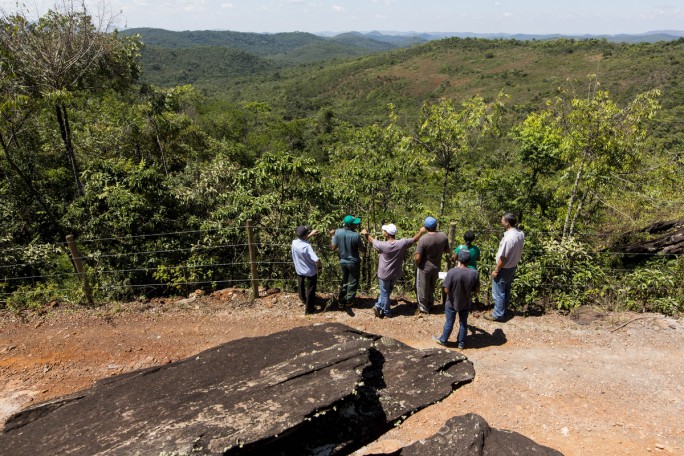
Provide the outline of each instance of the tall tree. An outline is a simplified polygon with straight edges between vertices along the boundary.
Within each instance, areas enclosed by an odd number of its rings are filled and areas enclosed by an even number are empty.
[[[586,213],[588,204],[605,202],[600,190],[612,179],[618,178],[621,173],[635,169],[641,160],[650,122],[659,110],[659,90],[652,90],[638,95],[624,107],[620,107],[611,98],[608,92],[600,89],[600,85],[595,76],[590,75],[587,94],[578,98],[575,93],[564,92],[548,103],[547,114],[543,115],[534,114],[522,127],[520,137],[524,139],[524,145],[527,149],[546,150],[550,144],[559,146],[559,155],[566,165],[563,171],[570,180],[563,191],[567,192],[567,204],[563,224],[563,238],[573,237],[577,220]]]
[[[17,93],[45,103],[52,107],[63,145],[66,163],[73,177],[77,194],[83,194],[79,165],[76,157],[69,114],[69,106],[75,97],[82,93],[91,93],[106,89],[125,89],[137,78],[139,72],[137,61],[141,44],[137,37],[118,37],[116,32],[110,33],[111,21],[104,18],[91,16],[84,3],[71,2],[67,1],[44,15],[36,21],[30,19],[27,11],[22,10],[12,13],[3,12],[0,16],[0,65],[6,77],[13,79]]]
[[[477,96],[462,103],[459,111],[452,101],[446,100],[434,105],[425,104],[422,109],[420,125],[414,139],[417,144],[426,152],[436,167],[443,171],[439,216],[439,220],[444,213],[446,202],[449,181],[456,172],[458,163],[477,148],[478,143],[484,136],[488,132],[496,129],[503,106],[504,94],[500,93],[495,101],[488,103],[481,97]]]

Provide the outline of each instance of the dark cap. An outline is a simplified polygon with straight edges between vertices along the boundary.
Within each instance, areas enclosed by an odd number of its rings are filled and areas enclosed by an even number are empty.
[[[470,261],[471,257],[471,256],[470,252],[466,249],[461,249],[458,253],[458,259],[460,263],[466,264]]]
[[[301,238],[304,237],[309,234],[311,230],[306,226],[301,225],[301,226],[298,227],[296,231],[297,232],[297,236]]]

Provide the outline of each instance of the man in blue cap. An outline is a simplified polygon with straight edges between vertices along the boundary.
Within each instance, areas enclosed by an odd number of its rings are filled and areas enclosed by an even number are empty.
[[[429,313],[434,303],[434,292],[439,273],[443,254],[450,251],[448,238],[444,232],[437,231],[437,221],[434,217],[428,216],[423,223],[428,232],[422,236],[418,242],[415,257],[415,262],[417,266],[416,287],[418,303],[418,309],[420,313]]]
[[[351,215],[347,215],[343,220],[343,227],[335,231],[332,237],[331,246],[333,250],[338,252],[339,258],[339,262],[342,276],[339,294],[339,301],[342,306],[351,306],[355,302],[360,276],[360,251],[363,246],[362,238],[356,230],[362,220]]]
[[[448,271],[443,286],[446,295],[445,312],[446,320],[441,337],[433,336],[433,341],[440,345],[446,345],[449,338],[452,333],[457,313],[459,321],[459,327],[457,339],[457,345],[459,349],[465,348],[465,341],[467,334],[467,325],[468,313],[472,306],[473,295],[478,293],[480,288],[479,276],[477,270],[471,268],[467,265],[471,258],[471,253],[467,249],[463,249],[458,252],[458,265]]]

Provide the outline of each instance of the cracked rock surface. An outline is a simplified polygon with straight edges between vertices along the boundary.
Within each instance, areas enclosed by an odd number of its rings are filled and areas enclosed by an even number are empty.
[[[23,410],[9,419],[0,438],[0,454],[26,455],[47,454],[282,454],[347,454],[373,440],[409,415],[448,396],[455,388],[474,379],[472,363],[458,353],[440,349],[417,350],[395,340],[362,332],[340,324],[333,323],[296,328],[262,337],[246,338],[224,344],[177,362],[113,377],[97,382],[92,388]]]
[[[538,444],[519,433],[491,428],[483,418],[474,413],[450,418],[435,435],[427,439],[420,440],[406,447],[398,449],[393,449],[387,452],[379,451],[371,452],[365,454],[378,456],[385,455],[408,456],[497,456],[501,455],[514,456],[564,456],[560,452]]]

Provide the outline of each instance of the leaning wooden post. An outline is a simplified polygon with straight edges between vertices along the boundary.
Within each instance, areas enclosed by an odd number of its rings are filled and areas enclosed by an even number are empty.
[[[66,239],[72,258],[76,270],[79,277],[83,283],[83,289],[87,300],[89,304],[93,305],[94,303],[92,295],[92,290],[89,283],[88,279],[84,271],[83,265],[81,261],[81,257],[74,240],[74,235],[67,235]]]
[[[248,238],[248,242],[250,261],[252,289],[253,300],[259,297],[259,293],[257,277],[256,252],[255,247],[254,234],[251,220],[247,220],[246,224],[247,228]]]
[[[450,253],[447,257],[447,262],[450,269],[453,264],[452,263],[453,252],[455,247],[455,238],[456,226],[456,222],[451,222],[450,225],[449,233],[448,237],[450,249]]]

